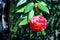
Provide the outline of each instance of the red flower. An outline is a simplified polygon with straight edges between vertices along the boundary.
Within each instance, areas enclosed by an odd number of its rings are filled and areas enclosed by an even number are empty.
[[[34,16],[30,21],[30,29],[35,32],[38,32],[46,29],[47,21],[44,17],[39,15],[40,16]]]

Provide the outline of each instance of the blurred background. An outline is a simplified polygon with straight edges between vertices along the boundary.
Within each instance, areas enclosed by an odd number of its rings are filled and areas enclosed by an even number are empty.
[[[7,40],[8,38],[8,31],[9,33],[8,28],[8,20],[6,19],[8,19],[6,15],[7,14],[8,15],[6,11],[4,11],[8,8],[5,7],[6,5],[5,6],[6,2],[4,2],[8,0],[0,0],[0,40]]]

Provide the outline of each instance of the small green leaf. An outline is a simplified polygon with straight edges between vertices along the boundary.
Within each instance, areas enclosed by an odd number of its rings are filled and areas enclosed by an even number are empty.
[[[40,2],[38,2],[38,8],[43,11],[49,13],[49,11],[47,7]]]
[[[32,38],[33,34],[30,34],[30,38]]]
[[[54,22],[54,18],[55,20],[54,16],[51,21],[50,25],[53,26]]]
[[[47,4],[42,1],[40,3],[45,6],[47,6]]]
[[[22,17],[20,18],[23,19],[27,18],[27,16],[26,16]]]
[[[18,27],[16,26],[14,26],[13,30],[14,34],[17,32]]]
[[[43,29],[41,32],[42,35],[46,35],[46,33]]]
[[[18,4],[17,2],[17,7],[25,3],[27,0],[19,0]]]
[[[28,3],[25,8],[25,13],[26,13],[32,10],[34,6],[34,3]]]
[[[56,28],[57,27],[59,26],[60,28],[59,23],[60,25],[60,18],[59,18],[56,24]]]
[[[25,25],[29,22],[27,22],[27,18],[26,18],[20,22],[19,25]]]
[[[20,21],[20,17],[16,22],[16,23],[13,29],[14,34],[17,32],[18,28],[18,24]]]
[[[33,33],[30,33],[30,38],[33,38],[34,34],[33,36]]]
[[[16,11],[16,13],[19,12],[24,12],[24,10],[26,6],[24,6],[24,7]]]
[[[28,14],[28,22],[34,15],[34,10],[31,10]]]

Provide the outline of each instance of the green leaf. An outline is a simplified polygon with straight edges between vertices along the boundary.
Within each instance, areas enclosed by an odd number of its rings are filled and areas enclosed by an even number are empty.
[[[46,33],[43,29],[41,32],[42,35],[46,35]]]
[[[59,26],[60,28],[59,23],[60,25],[60,18],[59,18],[56,24],[56,28],[57,27]]]
[[[16,22],[16,23],[13,29],[14,34],[17,32],[18,28],[18,24],[20,21],[20,17]]]
[[[33,33],[30,33],[30,38],[33,38]]]
[[[19,12],[24,12],[24,10],[26,6],[24,6],[24,7],[16,11],[16,13]]]
[[[54,16],[51,21],[50,25],[53,26],[54,22]]]
[[[34,15],[34,10],[31,10],[28,14],[28,22]]]
[[[27,22],[27,18],[26,18],[20,22],[19,25],[25,25],[29,22]]]
[[[38,8],[43,11],[49,13],[49,11],[47,7],[40,2],[38,2]]]
[[[27,16],[26,16],[22,17],[20,18],[23,19],[27,18]]]
[[[48,24],[51,22],[53,17],[50,17],[47,23]]]
[[[47,4],[42,1],[40,3],[45,6],[47,6]]]
[[[32,10],[34,6],[34,3],[30,2],[32,3],[28,3],[25,8],[25,13],[26,13]]]
[[[13,30],[14,34],[17,32],[18,26],[14,26]]]
[[[17,2],[17,7],[25,3],[27,0],[19,0],[18,4]]]

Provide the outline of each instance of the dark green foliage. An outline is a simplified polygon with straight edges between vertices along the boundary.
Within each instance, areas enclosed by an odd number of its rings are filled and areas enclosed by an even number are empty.
[[[34,4],[35,2],[38,2],[38,0],[35,1],[33,0],[25,0],[26,2],[23,1],[21,0],[21,1],[19,1],[18,2],[15,0],[14,2],[15,2],[15,4],[11,1],[12,5],[10,5],[11,6],[11,10],[10,11],[12,12],[10,13],[10,22],[11,22],[11,27],[10,28],[11,29],[11,39],[15,39],[16,38],[22,39],[25,40],[25,39],[35,39],[35,40],[38,40],[39,39],[39,40],[42,40],[45,39],[45,40],[58,40],[58,34],[60,34],[59,30],[60,31],[60,1],[58,0],[58,1],[51,1],[51,0],[50,1],[49,0],[39,0],[38,7],[39,8],[39,12],[36,11],[34,7]],[[41,35],[41,32],[39,32],[37,37],[37,33],[31,31],[29,27],[29,21],[35,15],[37,14],[37,15],[40,15],[41,12],[45,18],[47,19],[48,22],[47,22],[47,27],[45,31],[46,31],[46,35],[45,36]],[[41,1],[45,2],[48,5],[46,6],[40,3]],[[31,5],[33,3],[33,5]],[[31,15],[30,12],[31,12]],[[42,7],[40,8],[40,7]],[[49,12],[49,14],[48,13]],[[22,1],[22,2],[21,1]],[[21,3],[20,3],[21,2]],[[23,2],[24,2],[24,3]],[[32,10],[33,10],[33,11]],[[32,11],[32,12],[31,11]],[[56,39],[55,39],[56,38]]]

